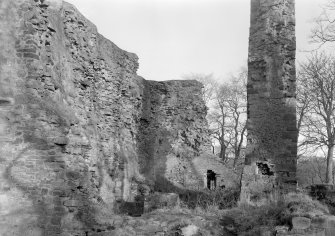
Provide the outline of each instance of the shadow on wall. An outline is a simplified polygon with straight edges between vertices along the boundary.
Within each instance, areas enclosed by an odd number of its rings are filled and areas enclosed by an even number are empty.
[[[149,184],[154,191],[163,192],[184,192],[185,189],[201,190],[205,188],[204,177],[207,171],[209,165],[205,164],[205,169],[197,167],[194,159],[200,155],[200,151],[201,139],[204,143],[205,130],[202,115],[206,113],[202,109],[202,101],[193,95],[195,94],[199,85],[191,81],[181,81],[177,82],[173,81],[160,82],[152,81],[145,81],[143,91],[143,100],[142,113],[140,121],[138,145],[139,161],[140,171],[146,178]]]
[[[47,228],[52,227],[52,233],[61,233],[60,223],[65,211],[64,207],[61,201],[62,190],[64,187],[64,182],[59,186],[54,182],[59,172],[62,172],[65,167],[62,155],[64,148],[59,145],[55,145],[51,146],[47,141],[47,134],[41,130],[41,124],[35,120],[40,105],[34,109],[29,111],[24,114],[15,114],[13,110],[10,118],[20,120],[16,127],[19,132],[22,132],[21,136],[16,136],[15,145],[12,149],[17,149],[18,151],[13,160],[10,162],[5,171],[5,177],[12,189],[17,188],[23,192],[23,198],[27,198],[31,200],[34,213],[31,212],[32,215],[37,215],[38,217],[36,224],[32,228],[36,227],[41,229],[46,233],[50,233]],[[34,119],[23,119],[24,115],[34,117]],[[26,229],[22,229],[20,233],[24,233]],[[19,225],[22,227],[28,227],[25,225]],[[35,134],[41,132],[39,136]],[[27,107],[31,105],[25,104]]]
[[[14,159],[7,167],[5,173],[5,177],[8,182],[13,188],[17,188],[23,192],[23,197],[30,199],[32,203],[33,212],[28,213],[34,216],[38,216],[34,225],[21,225],[22,229],[20,233],[30,235],[23,230],[31,229],[33,233],[42,230],[45,235],[48,234],[52,235],[62,233],[63,230],[77,230],[81,232],[88,231],[97,223],[94,220],[94,209],[91,209],[91,203],[90,199],[91,195],[88,177],[88,172],[85,168],[80,171],[69,168],[64,158],[67,155],[66,150],[66,131],[68,128],[66,123],[62,114],[57,114],[56,109],[49,110],[45,107],[45,103],[32,98],[28,100],[33,104],[23,104],[28,109],[22,114],[17,114],[17,119],[22,119],[16,127],[22,132],[22,136],[16,137],[16,149],[21,149]],[[46,127],[45,119],[54,121]],[[31,117],[31,119],[25,119],[22,117]],[[55,132],[59,135],[53,136]]]
[[[173,184],[168,181],[164,176],[166,168],[167,155],[171,148],[168,138],[171,135],[167,129],[162,126],[163,119],[160,108],[163,98],[168,94],[167,88],[162,84],[158,88],[159,94],[154,87],[154,82],[144,80],[142,113],[139,125],[139,135],[138,143],[139,163],[140,173],[144,175],[151,190],[157,190],[156,184],[160,182],[161,192],[165,192],[174,191]]]
[[[33,58],[25,58],[17,59],[22,67],[18,73],[22,78],[17,78],[18,93],[15,98],[15,103],[6,109],[6,114],[11,134],[15,139],[8,144],[8,150],[12,152],[12,157],[6,156],[6,166],[3,175],[8,186],[8,191],[4,195],[16,202],[8,210],[15,220],[7,221],[12,225],[8,225],[10,235],[52,235],[59,234],[65,231],[82,232],[91,231],[93,226],[97,225],[94,216],[95,212],[92,206],[92,198],[97,194],[97,189],[92,180],[92,174],[86,166],[78,162],[77,166],[72,164],[78,160],[68,152],[68,133],[74,117],[65,110],[65,104],[56,100],[64,88],[59,87],[52,91],[42,87],[43,83],[39,79],[44,78],[38,69],[41,65],[38,54]],[[31,34],[37,34],[34,29],[28,30],[24,24],[21,29],[18,41],[22,40],[22,44],[34,43]],[[89,156],[91,146],[89,144],[78,147],[80,151],[79,155],[83,160]],[[33,87],[32,82],[39,84],[39,86]]]
[[[172,114],[172,108],[173,104],[169,104],[175,95],[173,92],[169,91],[167,84],[154,81],[144,81],[143,98],[142,115],[141,117],[139,131],[140,134],[138,142],[139,163],[140,171],[145,177],[148,182],[148,184],[152,190],[162,192],[180,192],[183,188],[182,184],[178,187],[175,182],[173,183],[166,178],[168,156],[173,152],[173,144],[178,138],[178,131],[174,126],[178,121],[172,119],[176,119],[176,114]]]
[[[9,90],[17,92],[13,104],[0,101],[0,107],[7,106],[1,114],[8,119],[6,130],[7,139],[13,139],[6,143],[6,147],[0,147],[0,173],[4,172],[0,177],[0,235],[28,236],[51,235],[56,235],[67,232],[82,236],[107,227],[99,225],[96,215],[100,213],[98,207],[104,208],[103,200],[99,195],[100,186],[103,176],[102,169],[113,165],[107,158],[101,159],[101,140],[94,124],[95,114],[93,103],[99,95],[92,92],[89,84],[85,84],[83,89],[88,93],[81,96],[76,93],[69,92],[65,89],[71,77],[76,77],[70,65],[71,61],[62,50],[66,50],[62,36],[63,23],[57,14],[45,12],[48,4],[43,4],[44,1],[18,1],[16,5],[8,0],[9,4],[9,16],[16,14],[20,15],[21,28],[17,28],[17,38],[8,46],[12,47],[12,56],[17,64],[14,78],[7,78],[13,81]],[[47,24],[46,29],[39,28],[54,16],[54,23],[60,24],[60,28],[51,29],[52,24]],[[79,104],[67,103],[63,101],[69,97],[74,97]],[[63,46],[59,48],[52,43],[56,35]],[[80,111],[81,120],[80,125],[76,117],[74,108]],[[126,70],[118,70],[118,74],[121,78]],[[83,140],[83,133],[92,140]],[[0,132],[4,128],[0,117]],[[9,202],[8,207],[3,203],[3,199]],[[6,63],[1,60],[1,66]],[[17,5],[23,3],[22,8]],[[46,55],[45,49],[50,53]],[[2,58],[7,60],[6,55]]]

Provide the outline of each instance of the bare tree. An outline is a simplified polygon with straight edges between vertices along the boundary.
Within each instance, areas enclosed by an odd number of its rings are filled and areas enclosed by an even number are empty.
[[[214,154],[215,146],[218,142],[220,147],[219,158],[226,162],[228,154],[233,154],[234,158],[233,166],[236,166],[238,160],[241,156],[244,145],[246,129],[246,84],[247,72],[246,68],[242,68],[237,76],[231,76],[230,82],[222,83],[218,83],[214,78],[212,74],[189,74],[182,77],[185,79],[192,80],[196,80],[204,84],[203,93],[203,98],[209,108],[207,119],[210,127],[213,151]]]
[[[300,185],[306,186],[325,183],[325,178],[326,162],[324,158],[310,156],[306,157],[307,156],[300,158],[297,173],[298,180]]]
[[[231,142],[229,135],[228,128],[228,121],[231,116],[229,104],[230,97],[232,92],[229,84],[221,84],[215,89],[214,102],[214,110],[210,113],[209,117],[211,125],[212,134],[213,138],[217,140],[220,145],[220,149],[219,158],[224,161],[226,160],[226,151],[230,142]]]
[[[316,184],[321,184],[326,183],[325,176],[326,178],[326,171],[327,161],[325,158],[314,156],[305,156],[300,159],[299,158],[299,163],[297,171],[297,176],[299,184],[303,186],[308,186]],[[333,175],[332,177],[334,182],[335,175],[334,166],[333,167]]]
[[[326,176],[326,183],[332,183],[333,155],[335,143],[335,58],[322,53],[318,53],[312,55],[307,61],[301,65],[300,75],[305,91],[309,98],[308,103],[308,108],[303,116],[302,123],[299,128],[299,132],[303,137],[306,143],[316,149],[323,147],[326,147],[326,157],[327,161]]]
[[[232,116],[232,127],[231,125],[232,132],[229,134],[232,136],[230,144],[232,147],[234,155],[234,159],[233,166],[235,167],[239,158],[241,157],[243,147],[246,133],[246,113],[247,105],[246,107],[247,99],[246,86],[247,70],[242,70],[238,77],[233,78],[231,87],[232,91],[232,96],[229,104]]]
[[[296,95],[297,103],[296,109],[297,113],[297,127],[299,136],[298,139],[298,159],[309,154],[309,144],[310,140],[303,136],[301,131],[306,128],[306,115],[310,112],[311,104],[311,98],[309,94],[309,89],[305,86],[302,73],[298,70],[297,79],[297,97]]]
[[[335,0],[329,0],[328,3],[322,6],[323,10],[319,17],[317,17],[314,21],[314,27],[312,30],[311,38],[313,43],[319,43],[321,47],[324,44],[328,42],[335,42]]]
[[[243,70],[237,77],[233,77],[229,83],[223,83],[217,86],[215,90],[213,104],[213,109],[209,117],[213,132],[213,137],[220,143],[220,148],[219,157],[225,162],[227,158],[228,150],[234,154],[234,161],[233,165],[235,166],[242,153],[246,130],[246,91],[245,87],[246,75]]]

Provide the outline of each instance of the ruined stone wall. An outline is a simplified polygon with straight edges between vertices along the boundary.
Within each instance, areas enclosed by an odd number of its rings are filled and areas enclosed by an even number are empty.
[[[148,82],[136,75],[138,64],[136,55],[122,50],[99,34],[95,26],[81,15],[72,5],[56,0],[49,1],[37,0],[1,0],[0,5],[0,42],[0,212],[0,235],[30,236],[49,235],[95,235],[113,230],[113,217],[118,208],[118,203],[134,201],[142,186],[147,184],[148,171],[143,168],[152,157],[142,157],[139,149],[144,150],[142,138],[146,131],[142,124],[148,116],[148,103],[153,111],[162,112],[158,122],[161,126],[170,124],[174,126],[180,125],[186,134],[179,134],[193,150],[201,147],[205,134],[200,132],[198,137],[196,133],[200,128],[196,125],[205,125],[204,120],[194,125],[195,111],[204,112],[196,118],[205,118],[205,109],[198,95],[201,85],[193,82],[180,83],[172,82]],[[169,90],[178,103],[185,98],[185,103],[178,108],[174,102],[163,104],[154,100],[170,94],[158,89],[159,84]],[[174,146],[172,136],[164,137],[164,145]],[[189,90],[190,94],[179,97],[183,92],[177,90]],[[153,88],[154,97],[149,97],[148,88]],[[160,155],[155,155],[155,162],[160,160]],[[165,150],[151,145],[154,150]],[[183,112],[187,113],[183,119]]]
[[[253,186],[263,182],[267,191],[271,192],[273,188],[286,191],[295,187],[296,181],[297,130],[296,125],[296,104],[295,93],[296,89],[295,80],[295,51],[296,47],[295,36],[295,23],[294,0],[251,0],[251,20],[249,42],[248,75],[247,91],[248,95],[248,131],[245,169],[242,181],[242,193],[241,198],[245,198],[252,190]]]
[[[202,85],[196,81],[168,81],[164,82],[146,81],[144,88],[144,94],[143,115],[141,119],[140,157],[140,167],[141,173],[154,183],[157,191],[172,192],[187,188],[197,188],[202,186],[202,176],[196,169],[192,163],[193,159],[203,153],[210,150],[206,118],[206,113],[207,109],[204,102],[201,98],[201,91]]]

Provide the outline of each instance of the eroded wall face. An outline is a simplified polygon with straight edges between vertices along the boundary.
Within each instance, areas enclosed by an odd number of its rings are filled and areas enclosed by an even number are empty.
[[[70,5],[59,1],[1,1],[1,10],[6,19],[0,21],[5,32],[1,34],[1,119],[1,178],[0,182],[1,210],[0,235],[52,235],[70,231],[79,235],[92,230],[97,224],[96,212],[103,208],[113,211],[117,201],[132,201],[137,191],[137,186],[142,180],[138,173],[136,139],[138,132],[138,120],[141,113],[141,87],[142,79],[137,77],[136,70],[138,66],[136,55],[123,51],[97,33],[96,28]]]
[[[139,138],[143,129],[141,120],[146,102],[144,96],[145,80],[136,75],[138,64],[136,55],[122,50],[99,34],[95,26],[81,15],[73,6],[59,0],[44,1],[40,0],[2,0],[0,4],[1,26],[0,43],[0,235],[28,236],[51,235],[97,235],[113,231],[113,218],[118,210],[119,203],[132,202],[139,193],[141,186],[146,184],[145,174],[140,173]],[[189,84],[194,90],[201,89],[200,84]],[[196,100],[200,97],[189,94],[189,100]],[[194,126],[190,125],[188,132],[197,132]],[[174,113],[169,113],[169,119],[174,120]],[[154,110],[155,101],[151,101]],[[179,122],[176,116],[175,123]]]
[[[203,176],[197,169],[193,162],[194,158],[198,157],[206,151],[210,152],[210,146],[208,129],[208,125],[206,119],[207,109],[204,102],[201,97],[201,93],[202,85],[196,81],[168,81],[164,82],[154,81],[145,81],[144,92],[143,114],[141,118],[141,128],[139,144],[140,166],[140,172],[153,184],[156,191],[169,192],[177,192],[186,188],[198,189],[203,187]]]
[[[251,20],[249,42],[248,73],[248,82],[247,86],[248,102],[248,131],[246,157],[246,165],[242,181],[242,195],[247,193],[257,181],[262,182],[270,189],[274,188],[286,190],[294,188],[296,181],[297,130],[296,125],[296,104],[295,93],[296,89],[295,64],[295,52],[296,48],[295,35],[295,23],[294,0],[251,0]]]

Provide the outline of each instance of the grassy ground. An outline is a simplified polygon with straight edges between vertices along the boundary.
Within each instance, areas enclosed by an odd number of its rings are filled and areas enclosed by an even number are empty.
[[[189,210],[191,214],[214,215],[220,217],[222,225],[234,235],[261,235],[261,232],[274,230],[275,226],[286,226],[290,228],[292,218],[296,216],[301,216],[309,218],[316,217],[314,216],[329,214],[328,207],[306,195],[302,193],[290,193],[281,197],[280,199],[275,197],[271,198],[266,201],[263,200],[257,203],[247,203],[239,204],[236,198],[231,196],[236,196],[234,191],[227,192],[221,191],[223,192],[213,192],[205,196],[200,194],[195,197],[198,201],[192,200],[183,205],[185,209],[188,206],[195,206]]]
[[[206,191],[194,193],[186,193],[180,196],[181,200],[181,205],[172,209],[168,209],[162,210],[170,213],[175,212],[192,215],[212,216],[220,218],[222,226],[233,235],[261,235],[261,232],[268,231],[273,231],[276,226],[286,226],[290,229],[292,217],[301,216],[309,218],[330,214],[327,206],[303,193],[290,193],[280,197],[273,197],[265,201],[263,200],[259,202],[247,203],[242,204],[238,202],[238,191],[231,189],[217,191]]]
[[[216,235],[231,235],[248,236],[262,235],[265,231],[274,232],[275,226],[282,226],[291,227],[292,218],[296,216],[301,216],[310,218],[330,214],[327,206],[302,193],[290,193],[279,198],[275,196],[258,202],[240,203],[238,201],[239,192],[235,189],[222,189],[224,190],[211,191],[205,190],[197,192],[185,192],[180,194],[180,204],[173,207],[166,207],[154,210],[144,214],[140,217],[119,216],[111,215],[110,216],[104,215],[101,219],[102,223],[111,224],[111,219],[113,219],[113,227],[119,230],[120,235],[135,235],[140,232],[144,235],[155,235],[154,232],[162,232],[166,235],[181,236],[183,228],[188,226],[198,228],[198,232],[197,236]],[[126,230],[131,232],[128,234],[121,234]],[[111,214],[109,210],[105,212]]]

